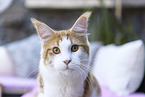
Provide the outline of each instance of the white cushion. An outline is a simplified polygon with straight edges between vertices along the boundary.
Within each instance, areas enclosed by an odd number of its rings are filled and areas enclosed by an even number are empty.
[[[14,66],[12,60],[9,55],[5,47],[1,46],[0,49],[0,75],[14,75],[15,74],[14,71]]]
[[[127,95],[137,90],[141,83],[143,79],[144,71],[144,45],[142,41],[141,40],[137,40],[137,41],[130,42],[120,46],[117,46],[113,45],[113,44],[101,47],[98,51],[95,58],[93,71],[96,78],[98,79],[99,83],[105,86],[112,91],[119,95]]]

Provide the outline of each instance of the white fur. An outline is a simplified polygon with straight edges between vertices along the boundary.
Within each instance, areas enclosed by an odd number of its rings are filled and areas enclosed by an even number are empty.
[[[8,52],[4,46],[0,46],[0,75],[4,75],[11,76],[15,75],[14,69],[14,65],[10,56]]]
[[[74,52],[71,52],[71,46],[74,44],[71,44],[71,41],[65,37],[63,37],[63,40],[59,42],[59,47],[61,52],[60,54],[56,54],[53,59],[51,64],[44,65],[43,63],[43,59],[41,57],[40,66],[40,73],[42,76],[42,77],[44,84],[44,93],[40,93],[38,97],[82,97],[82,96],[84,92],[84,82],[89,71],[81,67],[83,66],[81,65],[85,65],[87,67],[89,67],[89,57],[87,53],[83,51],[83,47],[80,47],[78,51]],[[68,66],[62,61],[66,61],[64,60],[71,60],[71,61]]]

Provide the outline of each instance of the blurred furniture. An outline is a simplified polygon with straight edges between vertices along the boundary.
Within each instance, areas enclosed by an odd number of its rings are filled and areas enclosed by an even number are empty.
[[[118,95],[114,93],[109,90],[102,85],[101,84],[101,88],[102,96],[100,97],[145,97],[145,94],[143,93],[135,93],[125,96],[116,96]],[[33,96],[36,92],[36,88],[37,89],[35,85],[34,88],[31,92],[30,92],[23,95],[22,97],[35,97]]]
[[[36,79],[31,79],[33,78],[29,79],[31,78],[20,78],[13,76],[0,76],[0,80],[1,86],[0,84],[0,89],[2,93],[0,93],[4,95],[1,97],[10,97],[15,96],[16,97],[18,96],[21,97],[19,96],[25,93],[29,92],[34,88],[32,87],[36,86]],[[2,90],[2,86],[3,88],[3,93]]]
[[[2,84],[3,88],[3,97],[20,97],[23,93],[27,93],[29,94],[25,94],[30,96],[26,96],[24,95],[23,97],[30,97],[33,93],[35,90],[36,85],[36,81],[35,79],[31,79],[37,75],[38,68],[37,67],[39,64],[39,60],[40,46],[39,39],[37,35],[33,35],[29,37],[20,41],[14,42],[7,45],[5,45],[5,47],[7,50],[10,56],[14,63],[13,64],[13,68],[15,72],[11,74],[10,74],[6,72],[7,75],[4,74],[4,73],[0,75],[0,83]],[[93,59],[95,59],[94,58],[98,52],[99,48],[102,46],[101,43],[95,42],[93,43],[91,43],[91,55]],[[103,92],[104,97],[118,97],[116,93],[111,92],[111,90],[107,89],[105,86],[101,85],[102,89],[102,94]],[[136,94],[125,96],[122,97],[145,97],[144,94],[137,94],[137,96],[135,96]],[[142,89],[140,92],[145,92],[145,87],[143,84],[141,85]],[[113,95],[111,96],[105,96],[106,93],[110,93],[107,95]],[[1,64],[0,63],[1,67],[3,67],[3,64]],[[29,92],[29,91],[33,90],[33,92]],[[6,69],[7,70],[8,66]],[[31,74],[31,78],[30,77]],[[135,46],[136,48],[136,45]],[[36,74],[33,74],[34,73]],[[106,91],[108,92],[105,92]]]
[[[0,97],[2,97],[2,85],[0,83]]]

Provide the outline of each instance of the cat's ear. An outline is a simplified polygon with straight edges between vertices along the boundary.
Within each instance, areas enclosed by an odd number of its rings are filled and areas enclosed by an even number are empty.
[[[70,30],[70,31],[75,33],[76,34],[80,36],[85,35],[86,35],[88,24],[88,20],[91,14],[91,12],[86,12],[80,16],[76,21]]]
[[[49,40],[53,38],[55,33],[56,32],[44,23],[39,21],[34,18],[29,19],[31,20],[31,21],[34,25],[41,40],[44,41],[44,42]]]

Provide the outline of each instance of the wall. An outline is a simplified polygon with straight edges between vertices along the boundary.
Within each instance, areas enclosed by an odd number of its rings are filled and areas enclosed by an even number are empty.
[[[51,27],[56,30],[65,29],[67,29],[72,26],[72,25],[77,18],[81,15],[84,10],[69,10],[58,10],[60,9],[55,10],[49,9],[50,10],[42,9],[36,9],[34,10],[25,8],[24,4],[24,0],[13,0],[13,2],[11,6],[4,12],[1,14],[0,15],[0,45],[4,44],[17,40],[22,39],[36,32],[33,26],[30,21],[30,18],[33,17],[37,18],[39,20],[43,21]],[[139,38],[143,39],[145,41],[145,19],[145,9],[143,8],[139,9],[139,8],[136,9],[130,8],[126,9],[123,9],[123,22],[127,28],[128,26],[128,24],[131,23],[133,24],[135,32]],[[99,16],[99,12],[97,11],[96,12]]]
[[[6,11],[1,14],[0,15],[0,45],[4,44],[17,40],[24,38],[34,33],[35,33],[34,27],[33,26],[30,21],[30,18],[33,17],[37,18],[39,20],[43,21],[51,27],[57,30],[60,29],[68,29],[82,12],[79,10],[54,10],[34,10],[26,9],[24,6],[24,0],[13,0],[13,2],[11,6]]]

